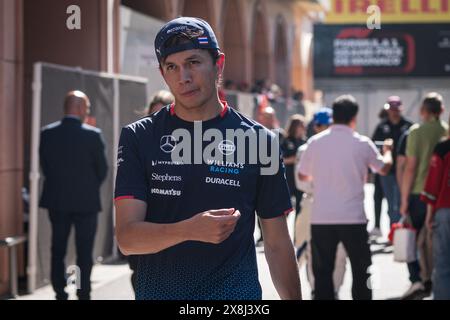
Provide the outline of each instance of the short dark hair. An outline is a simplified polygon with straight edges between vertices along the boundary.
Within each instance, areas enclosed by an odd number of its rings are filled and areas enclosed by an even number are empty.
[[[435,92],[431,92],[426,95],[423,100],[422,104],[425,109],[431,114],[439,116],[442,112],[443,98],[440,94]]]
[[[194,39],[184,34],[176,34],[176,35],[168,39],[164,44],[165,49],[166,49],[190,42],[194,42]],[[201,49],[203,50],[207,50],[211,56],[213,61],[213,65],[215,65],[219,57],[219,50],[215,49]],[[162,60],[162,62],[165,62],[166,58],[165,56]]]
[[[353,96],[349,95],[342,95],[335,99],[332,106],[333,112],[333,120],[335,124],[349,124],[353,118],[357,115],[359,108],[358,104],[356,100]]]

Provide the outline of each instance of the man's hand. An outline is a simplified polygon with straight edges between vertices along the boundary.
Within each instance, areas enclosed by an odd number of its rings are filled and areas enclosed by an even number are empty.
[[[388,151],[392,151],[393,149],[393,139],[386,139],[385,141],[384,139],[383,150],[383,154],[387,153]]]
[[[229,209],[207,210],[196,215],[186,221],[189,232],[188,238],[192,240],[219,244],[228,238],[234,230],[237,223],[241,215],[239,211],[233,208]]]
[[[407,216],[408,214],[408,202],[406,201],[401,201],[400,210],[399,210],[401,215],[403,216]]]

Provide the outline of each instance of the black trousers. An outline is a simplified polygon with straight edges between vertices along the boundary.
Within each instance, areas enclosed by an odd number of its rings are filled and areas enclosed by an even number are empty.
[[[409,215],[411,219],[411,223],[416,230],[416,234],[418,235],[425,223],[426,218],[427,208],[426,203],[420,200],[420,195],[415,194],[411,194],[409,198]],[[410,275],[409,280],[413,283],[422,281],[420,264],[418,260],[416,260],[408,263],[408,270]]]
[[[64,289],[67,283],[66,276],[66,267],[64,262],[67,250],[68,241],[72,225],[75,227],[75,237],[77,262],[80,272],[80,287],[77,291],[77,295],[80,300],[85,300],[90,299],[91,284],[90,279],[93,262],[93,248],[97,225],[97,213],[82,213],[70,212],[50,211],[49,215],[52,228],[51,267],[51,280],[53,288],[56,294],[56,299],[67,299],[68,296]]]
[[[380,228],[381,213],[382,205],[382,201],[384,197],[383,191],[380,180],[380,176],[376,173],[374,176],[374,196],[375,222],[375,226],[376,228]]]
[[[368,285],[368,280],[370,276],[369,269],[371,262],[371,256],[370,247],[368,241],[368,234],[366,228],[366,224],[340,225],[313,225],[311,227],[311,243],[313,267],[313,271],[315,279],[314,300],[334,300],[335,296],[332,276],[334,268],[336,251],[338,243],[342,242],[350,260],[353,280],[352,289],[352,296],[354,300],[372,300],[372,292]]]

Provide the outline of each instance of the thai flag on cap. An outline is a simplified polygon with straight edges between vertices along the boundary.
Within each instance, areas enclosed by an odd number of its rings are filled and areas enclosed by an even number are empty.
[[[208,44],[208,38],[206,37],[198,37],[199,44]]]

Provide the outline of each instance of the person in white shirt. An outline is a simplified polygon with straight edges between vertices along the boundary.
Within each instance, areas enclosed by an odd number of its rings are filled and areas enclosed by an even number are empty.
[[[386,140],[383,149],[383,157],[369,138],[361,135],[354,131],[356,127],[356,118],[359,108],[354,96],[345,95],[337,98],[333,104],[333,125],[328,129],[310,138],[301,159],[298,170],[298,178],[303,181],[314,181],[314,201],[312,205],[311,220],[311,244],[313,264],[313,270],[315,281],[314,298],[318,300],[329,299],[335,299],[334,289],[332,276],[334,268],[337,244],[342,242],[349,257],[353,276],[352,295],[354,300],[369,300],[373,297],[371,290],[368,286],[369,270],[371,263],[371,254],[368,242],[367,221],[364,209],[364,185],[366,181],[368,168],[383,175],[388,173],[392,165],[392,139]]]
[[[298,148],[295,161],[295,167],[294,176],[296,188],[304,194],[301,203],[301,213],[297,216],[295,226],[295,240],[296,254],[299,265],[299,269],[306,262],[307,278],[312,289],[311,296],[314,297],[314,278],[312,266],[311,246],[310,242],[311,238],[311,226],[310,222],[311,216],[311,208],[313,201],[313,181],[301,181],[298,176],[300,160],[303,153],[308,145],[304,144]],[[338,296],[339,290],[343,282],[346,270],[346,264],[347,254],[341,241],[337,247],[333,276],[333,282],[336,299]],[[315,135],[329,128],[332,123],[332,109],[325,107],[315,113],[312,121]]]

